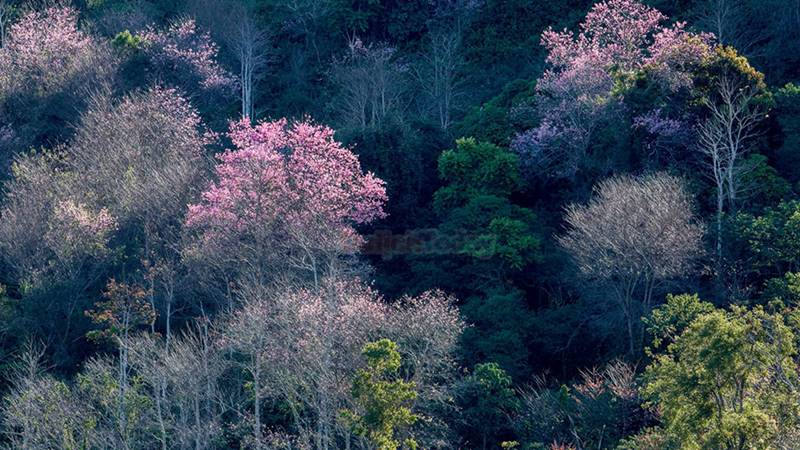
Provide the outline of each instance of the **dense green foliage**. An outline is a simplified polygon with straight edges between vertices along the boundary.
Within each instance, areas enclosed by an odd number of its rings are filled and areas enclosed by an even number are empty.
[[[687,321],[686,313],[671,319],[671,329],[684,328],[668,345],[664,354],[658,355],[644,373],[643,395],[659,408],[664,425],[665,446],[683,448],[763,448],[784,448],[786,442],[794,439],[797,402],[796,328],[791,314],[766,312],[761,305],[750,309],[734,306],[729,310],[720,310],[689,296],[677,296],[670,299],[664,308],[674,310],[679,308],[690,311],[695,317]],[[658,311],[663,318],[669,311]]]

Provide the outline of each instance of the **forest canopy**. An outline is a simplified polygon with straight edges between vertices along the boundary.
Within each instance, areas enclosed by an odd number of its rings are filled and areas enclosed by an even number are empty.
[[[800,0],[86,0],[0,0],[0,448],[31,450],[279,449],[324,450],[504,449],[531,450],[795,450],[800,437]]]

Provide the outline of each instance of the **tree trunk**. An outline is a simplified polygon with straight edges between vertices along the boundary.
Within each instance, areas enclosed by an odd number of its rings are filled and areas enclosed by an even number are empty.
[[[254,430],[255,446],[256,450],[262,450],[261,422],[260,395],[260,360],[256,356],[254,359],[255,365],[253,373],[254,378],[253,382],[254,390]],[[260,351],[260,349],[256,349],[256,351]]]
[[[163,401],[165,388],[164,385],[165,383],[161,375],[158,375],[159,379],[155,394],[156,400],[156,406],[161,445],[162,450],[167,450],[167,434],[163,414]]]

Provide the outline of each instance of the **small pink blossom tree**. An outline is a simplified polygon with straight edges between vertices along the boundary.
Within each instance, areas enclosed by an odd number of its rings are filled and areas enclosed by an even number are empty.
[[[387,199],[383,181],[371,174],[362,172],[357,156],[334,139],[332,129],[305,121],[292,123],[284,119],[251,126],[246,120],[232,124],[229,136],[236,148],[217,156],[220,162],[216,168],[217,179],[202,195],[202,202],[189,207],[186,224],[189,229],[197,231],[199,238],[189,253],[228,267],[254,269],[261,275],[274,264],[310,271],[316,281],[323,267],[329,267],[340,254],[355,253],[362,241],[354,227],[384,217],[383,205]]]
[[[209,34],[200,31],[195,21],[191,19],[185,19],[174,23],[164,30],[149,28],[140,36],[144,42],[145,53],[149,56],[160,76],[165,78],[178,77],[174,80],[180,87],[188,92],[199,91],[205,94],[211,94],[232,95],[238,82],[235,77],[219,65],[217,60],[218,54],[218,47],[212,40]]]
[[[78,29],[78,12],[70,7],[51,7],[40,11],[32,11],[25,14],[10,27],[0,50],[0,152],[3,158],[0,169],[6,169],[13,153],[32,147],[47,146],[67,136],[71,128],[65,125],[75,119],[75,113],[85,108],[88,89],[109,84],[116,73],[117,62],[107,46]]]
[[[53,7],[40,12],[34,11],[24,15],[21,19],[10,27],[7,38],[0,52],[0,86],[23,83],[45,90],[52,89],[75,72],[82,70],[88,56],[93,52],[92,47],[95,43],[90,37],[79,30],[77,26],[78,18],[76,10],[70,7]]]

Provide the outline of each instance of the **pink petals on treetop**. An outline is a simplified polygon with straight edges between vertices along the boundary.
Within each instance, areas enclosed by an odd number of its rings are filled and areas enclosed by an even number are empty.
[[[46,90],[51,89],[61,84],[73,74],[82,70],[95,52],[93,39],[78,29],[78,15],[76,10],[70,7],[52,7],[40,12],[30,12],[22,16],[19,21],[10,27],[7,40],[0,50],[0,85],[20,83]]]
[[[229,135],[236,148],[218,155],[219,163],[216,168],[217,180],[202,194],[202,203],[189,206],[187,225],[216,234],[232,232],[250,234],[266,226],[278,230],[285,227],[314,229],[303,235],[315,235],[320,232],[355,236],[352,225],[368,223],[386,216],[382,208],[387,199],[383,181],[371,174],[362,172],[357,156],[334,139],[332,129],[305,121],[292,123],[282,119],[252,126],[246,121],[232,123]]]

